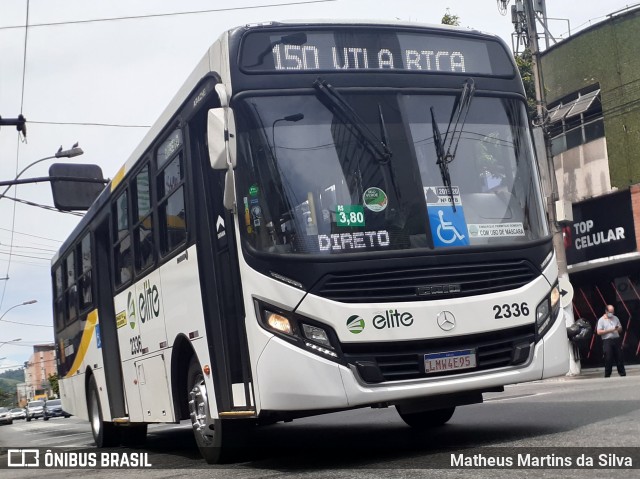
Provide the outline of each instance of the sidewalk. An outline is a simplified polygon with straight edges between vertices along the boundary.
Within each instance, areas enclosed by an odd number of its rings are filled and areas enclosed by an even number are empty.
[[[578,380],[583,379],[604,378],[604,367],[598,367],[596,368],[582,368],[581,374],[573,376],[567,376],[556,378],[562,380]],[[628,376],[640,376],[640,364],[633,364],[629,365],[625,365],[625,369]],[[612,372],[611,377],[619,377],[615,365]]]

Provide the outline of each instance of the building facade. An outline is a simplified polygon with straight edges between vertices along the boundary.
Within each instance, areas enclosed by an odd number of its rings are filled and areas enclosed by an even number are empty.
[[[587,319],[594,327],[608,304],[614,305],[623,325],[623,351],[627,362],[640,363],[640,63],[637,52],[640,46],[640,8],[636,7],[613,15],[546,50],[541,58],[548,111],[547,124],[560,197],[573,203],[574,222],[563,229],[569,274],[575,292],[573,305],[575,316]],[[590,343],[581,348],[582,365],[593,366],[602,365],[601,339],[594,335]]]
[[[26,385],[25,392],[28,401],[44,397],[51,397],[53,392],[49,383],[49,376],[57,373],[55,346],[52,344],[44,344],[33,346],[33,352],[25,366],[25,381]]]

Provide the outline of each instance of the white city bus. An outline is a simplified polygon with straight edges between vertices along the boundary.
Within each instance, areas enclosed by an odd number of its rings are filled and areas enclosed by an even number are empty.
[[[149,423],[174,423],[190,418],[199,448],[208,462],[224,461],[230,448],[241,444],[246,427],[358,407],[394,406],[406,424],[419,428],[443,425],[458,406],[482,402],[482,394],[510,384],[561,375],[568,369],[567,337],[560,313],[556,266],[527,115],[524,89],[511,54],[498,37],[468,30],[411,24],[290,22],[249,25],[227,31],[215,42],[133,154],[93,204],[53,260],[54,315],[62,400],[65,411],[90,420],[97,446],[143,440]]]

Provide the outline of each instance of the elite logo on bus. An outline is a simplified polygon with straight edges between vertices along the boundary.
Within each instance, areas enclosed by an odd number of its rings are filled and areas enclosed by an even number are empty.
[[[389,329],[401,327],[408,327],[413,326],[414,318],[410,312],[399,312],[397,309],[393,310],[389,310],[385,311],[384,315],[381,313],[374,316],[372,321],[374,328],[381,330],[382,329]]]
[[[128,294],[127,303],[127,307],[129,319],[129,324],[131,328],[131,329],[135,329],[136,323],[136,319],[135,304],[133,292],[130,291]]]
[[[365,322],[362,318],[357,315],[353,315],[347,319],[346,325],[350,332],[354,334],[359,334],[364,330],[365,326]]]
[[[143,285],[143,291],[139,294],[138,303],[141,321],[144,323],[149,320],[155,317],[158,317],[160,312],[159,293],[158,289],[156,285],[152,286],[149,280],[146,280]]]

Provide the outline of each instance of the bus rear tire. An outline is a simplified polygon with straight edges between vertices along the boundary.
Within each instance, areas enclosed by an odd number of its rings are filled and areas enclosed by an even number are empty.
[[[89,380],[87,395],[87,401],[89,417],[94,440],[97,448],[110,447],[118,445],[118,432],[114,423],[104,421],[99,397],[98,390],[94,376],[92,375]]]
[[[456,407],[454,406],[446,408],[433,410],[407,413],[402,411],[398,406],[396,406],[397,412],[405,423],[411,427],[417,429],[426,429],[441,426],[450,420],[455,411]]]
[[[216,464],[234,462],[238,460],[247,434],[251,426],[248,421],[239,419],[212,419],[209,413],[209,397],[201,366],[194,355],[190,362],[187,378],[187,396],[191,423],[198,448],[203,458],[210,464]]]

